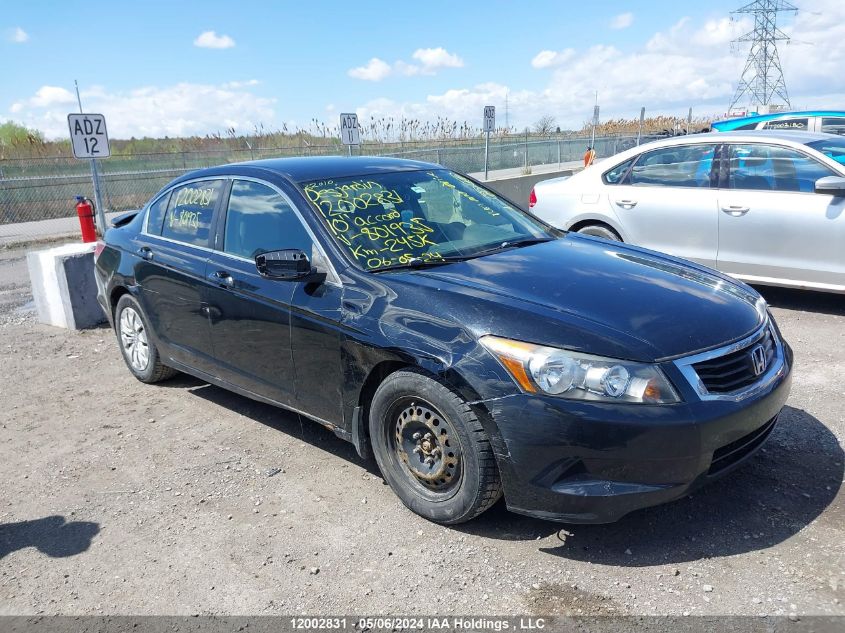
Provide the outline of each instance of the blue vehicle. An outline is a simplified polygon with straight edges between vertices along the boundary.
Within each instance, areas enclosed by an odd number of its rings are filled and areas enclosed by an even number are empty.
[[[845,110],[808,110],[806,111],[784,111],[727,119],[715,122],[711,126],[712,130],[721,132],[764,129],[775,130],[787,130],[817,132],[845,135]]]

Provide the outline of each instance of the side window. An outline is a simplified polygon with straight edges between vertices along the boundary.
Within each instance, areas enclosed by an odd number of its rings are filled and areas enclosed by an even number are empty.
[[[250,181],[234,180],[226,216],[223,252],[252,260],[256,255],[270,251],[286,249],[301,249],[311,258],[313,241],[296,213],[280,194],[268,186]]]
[[[152,235],[161,235],[165,215],[170,198],[172,192],[169,192],[159,198],[150,205],[147,218],[147,223],[146,232]]]
[[[223,186],[223,180],[215,180],[190,183],[173,189],[170,198],[161,235],[167,238],[194,245],[208,246],[209,235],[214,209]]]
[[[764,125],[763,129],[786,130],[793,130],[804,131],[808,130],[809,120],[806,116],[802,118],[788,118],[769,121]]]
[[[614,167],[602,175],[604,183],[609,185],[618,184],[624,179],[633,163],[636,159],[636,156]]]
[[[845,135],[845,117],[822,117],[821,122],[821,132],[822,132],[840,135]]]
[[[827,167],[808,156],[793,149],[775,146],[751,144],[731,146],[729,162],[729,189],[813,192],[816,180],[825,176],[836,175]]]
[[[641,155],[633,166],[625,184],[637,185],[700,188],[709,188],[711,184],[711,173],[716,146],[715,144],[700,144],[702,145],[673,146],[647,152]]]

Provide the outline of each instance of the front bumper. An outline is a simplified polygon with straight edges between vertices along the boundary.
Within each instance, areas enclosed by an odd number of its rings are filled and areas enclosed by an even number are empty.
[[[676,499],[738,467],[760,448],[776,425],[778,415],[787,400],[791,385],[792,352],[786,343],[782,341],[782,369],[761,390],[739,401],[724,399],[705,400],[698,398],[692,386],[684,383],[681,375],[666,371],[681,390],[685,402],[672,405],[643,405],[588,402],[521,394],[484,402],[503,439],[497,456],[507,505],[512,511],[546,519],[575,523],[609,523],[635,510]]]

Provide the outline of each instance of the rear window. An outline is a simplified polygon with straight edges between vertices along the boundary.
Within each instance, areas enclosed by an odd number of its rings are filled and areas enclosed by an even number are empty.
[[[806,116],[801,118],[795,118],[781,119],[770,121],[765,124],[764,129],[777,130],[793,130],[804,131],[808,130],[809,124],[809,120]]]
[[[671,146],[644,153],[637,160],[623,183],[638,186],[660,186],[694,188],[709,188],[711,184],[712,168],[716,144],[703,144],[684,146]]]
[[[605,183],[612,185],[621,183],[626,177],[631,166],[636,159],[636,156],[614,167],[606,172],[602,176]]]
[[[201,246],[208,246],[209,236],[214,210],[221,192],[223,184],[222,180],[194,182],[173,189],[165,217],[161,235],[166,238],[189,244]]]
[[[164,218],[170,199],[171,192],[168,192],[160,197],[150,205],[147,218],[147,233],[154,235],[161,235]]]

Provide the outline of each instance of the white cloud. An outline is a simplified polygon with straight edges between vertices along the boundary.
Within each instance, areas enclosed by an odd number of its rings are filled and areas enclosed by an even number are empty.
[[[235,89],[255,86],[260,84],[260,81],[256,79],[249,79],[251,80],[237,81],[232,81],[221,84],[221,88],[228,89]]]
[[[262,123],[267,127],[276,126],[275,100],[258,96],[243,88],[232,88],[230,83],[219,85],[181,83],[165,87],[149,86],[123,92],[110,92],[102,87],[94,87],[82,92],[82,99],[87,111],[103,113],[107,119],[110,136],[114,138],[202,135],[215,132],[221,132],[230,127],[246,133]],[[38,128],[49,138],[67,137],[67,112],[76,111],[74,95],[61,88],[43,86],[30,98],[16,103],[9,109],[15,114],[14,118],[28,126]]]
[[[547,68],[562,65],[574,57],[576,52],[573,48],[568,48],[561,51],[544,50],[539,53],[532,59],[531,64],[535,69]]]
[[[348,69],[347,74],[351,77],[363,80],[378,82],[392,75],[408,76],[425,75],[435,75],[441,68],[459,68],[464,66],[464,60],[441,47],[435,48],[422,48],[415,50],[411,57],[419,63],[411,63],[399,60],[391,64],[379,58],[372,58],[366,65]]]
[[[45,85],[38,89],[35,94],[28,102],[32,107],[46,107],[54,105],[72,103],[75,101],[74,94],[65,88]]]
[[[390,75],[392,71],[391,65],[378,58],[372,58],[366,65],[350,69],[347,74],[351,77],[368,81],[380,81]]]
[[[412,58],[418,61],[422,64],[422,73],[433,72],[440,68],[459,68],[464,66],[464,62],[459,56],[450,53],[440,46],[436,48],[424,48],[418,49],[412,54]]]
[[[229,35],[218,35],[214,30],[201,33],[193,42],[194,46],[202,48],[221,49],[231,48],[235,46],[235,41]]]
[[[9,30],[7,38],[9,42],[16,43],[24,43],[28,41],[29,37],[28,33],[19,26]]]
[[[633,22],[634,18],[633,14],[631,12],[627,12],[616,15],[611,21],[610,28],[618,30],[625,29],[631,26]]]
[[[752,29],[753,23],[747,20],[731,21],[728,17],[697,20],[682,18],[669,28],[645,38],[639,49],[624,51],[610,45],[599,45],[576,51],[541,51],[532,61],[532,66],[551,70],[546,84],[535,89],[515,91],[502,84],[459,85],[415,101],[396,99],[373,99],[357,109],[362,117],[377,116],[411,117],[430,121],[439,116],[480,126],[483,105],[497,105],[498,121],[503,123],[504,101],[507,92],[511,126],[520,130],[546,114],[554,115],[563,127],[578,128],[591,116],[596,90],[599,94],[602,119],[620,117],[635,118],[643,105],[649,113],[685,115],[690,106],[696,115],[721,116],[727,111],[745,62],[748,47],[732,53],[729,41]],[[833,107],[842,102],[845,89],[845,5],[841,0],[814,0],[812,7],[799,11],[794,19],[784,17],[778,26],[793,38],[789,44],[779,43],[779,50],[793,107]]]

